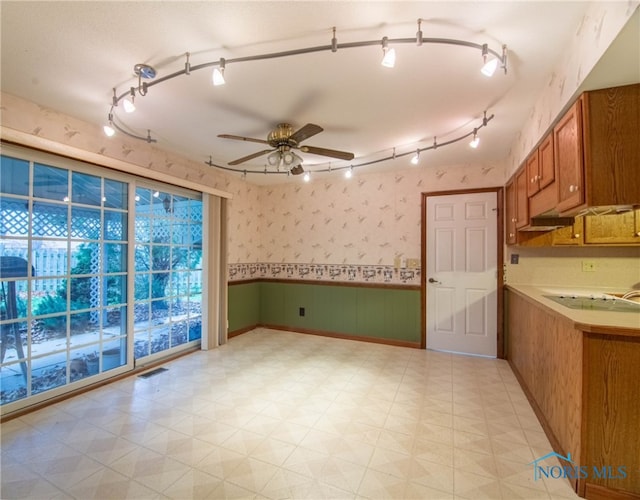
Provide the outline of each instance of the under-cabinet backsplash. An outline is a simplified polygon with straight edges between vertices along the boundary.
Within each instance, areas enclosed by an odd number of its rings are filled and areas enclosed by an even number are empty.
[[[640,288],[640,247],[586,248],[534,248],[510,247],[505,257],[506,264],[506,282],[512,284],[597,287],[618,288],[625,290],[633,288]],[[518,254],[518,264],[510,264],[512,254]],[[593,271],[583,271],[583,263],[587,269],[593,267]]]

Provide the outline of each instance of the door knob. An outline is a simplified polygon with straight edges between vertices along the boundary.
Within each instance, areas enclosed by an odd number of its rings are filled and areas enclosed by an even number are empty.
[[[437,280],[436,280],[433,278],[429,278],[428,281],[429,283],[440,284],[441,284],[441,282]]]

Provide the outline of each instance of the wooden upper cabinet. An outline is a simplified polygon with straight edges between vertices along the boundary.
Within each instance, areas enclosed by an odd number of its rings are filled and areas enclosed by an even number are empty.
[[[532,196],[538,192],[540,188],[539,181],[540,176],[539,173],[539,158],[538,149],[535,149],[526,160],[526,173],[528,181],[527,188],[527,193],[528,197]]]
[[[516,199],[515,203],[516,225],[517,229],[523,228],[529,224],[528,198],[527,193],[528,182],[526,165],[515,175],[515,195]]]
[[[506,206],[505,213],[506,220],[505,221],[505,239],[507,245],[513,245],[517,243],[516,212],[516,200],[515,183],[512,179],[506,186],[505,191],[505,202]]]
[[[615,205],[640,205],[640,176],[638,170],[640,163],[640,141],[637,134],[640,129],[640,83],[624,86],[585,92],[564,115],[553,129],[554,153],[558,202],[557,211],[564,215],[575,215],[585,208]]]
[[[584,222],[583,217],[576,217],[574,223],[574,224],[555,230],[552,234],[552,245],[556,245],[563,246],[567,245],[574,246],[581,246],[584,242]]]
[[[538,165],[538,179],[539,189],[543,189],[551,184],[555,181],[555,171],[554,148],[554,135],[549,133],[538,148],[538,154],[539,158]]]
[[[531,197],[554,182],[555,178],[555,165],[553,145],[553,134],[548,134],[540,145],[528,158],[526,162],[527,176],[529,182],[527,187],[528,196]]]
[[[561,213],[584,204],[584,173],[583,152],[582,109],[583,99],[579,98],[553,129],[554,151],[554,159],[557,175],[556,179],[557,193],[557,211]]]
[[[634,210],[616,214],[591,215],[585,217],[585,244],[593,244],[626,245],[630,244],[635,245],[640,244],[640,207]]]

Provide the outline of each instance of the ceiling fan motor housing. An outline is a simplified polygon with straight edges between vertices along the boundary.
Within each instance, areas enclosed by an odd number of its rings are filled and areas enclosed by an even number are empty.
[[[273,130],[268,134],[267,141],[272,147],[287,146],[291,147],[296,145],[295,141],[290,138],[293,133],[293,127],[289,124],[283,123],[280,124]]]

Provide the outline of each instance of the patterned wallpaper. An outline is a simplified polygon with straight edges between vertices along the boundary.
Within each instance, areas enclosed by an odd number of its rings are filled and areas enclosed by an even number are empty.
[[[247,184],[247,194],[258,201],[256,210],[243,206],[242,211],[255,217],[258,228],[243,218],[236,221],[236,230],[245,230],[243,242],[256,241],[255,232],[259,232],[261,238],[256,248],[239,245],[229,254],[233,263],[265,262],[278,263],[392,265],[396,256],[420,258],[420,205],[422,192],[503,185],[505,172],[501,166],[464,165],[447,168],[419,167],[384,173],[366,173],[362,169],[349,180],[337,172],[322,179],[306,183],[299,179],[287,184],[259,187],[255,194],[255,186]]]
[[[511,149],[507,165],[507,173],[509,177],[522,163],[567,104],[572,101],[584,80],[626,23],[631,17],[640,4],[638,0],[593,2],[583,17],[575,32],[574,37],[569,46],[562,48],[561,56],[545,87],[540,93],[540,97],[531,112],[528,120]]]

